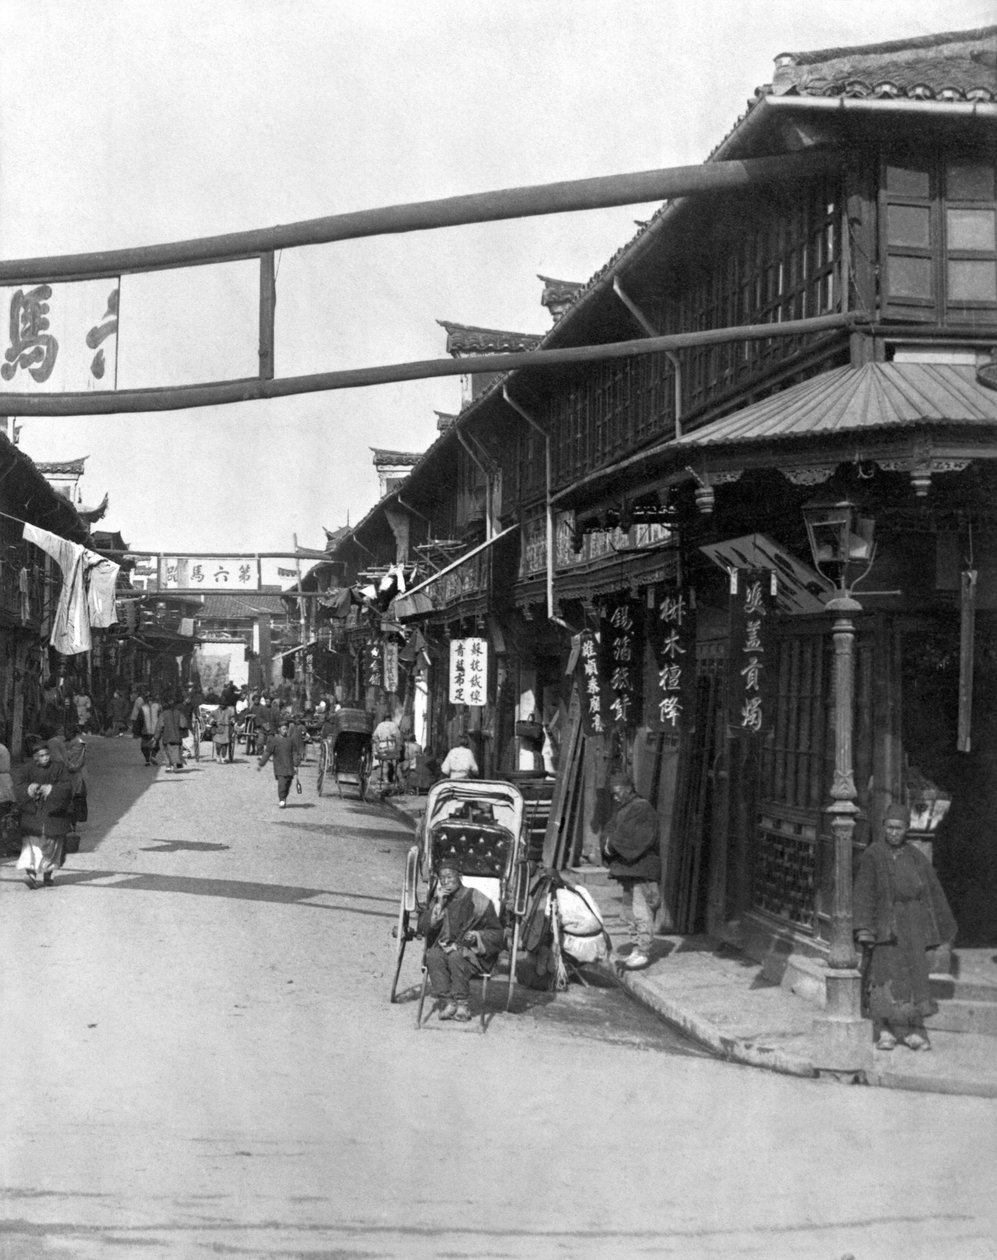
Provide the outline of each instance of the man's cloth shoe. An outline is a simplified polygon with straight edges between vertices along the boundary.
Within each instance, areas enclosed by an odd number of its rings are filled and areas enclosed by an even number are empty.
[[[457,1017],[458,1009],[458,1004],[451,1000],[445,1004],[440,1012],[439,1018],[443,1021],[448,1021]]]
[[[642,952],[638,951],[631,954],[623,960],[622,965],[626,970],[635,970],[642,969],[650,965],[650,957]]]
[[[457,1002],[455,1007],[453,1019],[460,1022],[469,1022],[472,1018],[468,1003],[464,1002]]]
[[[927,1036],[915,1033],[907,1035],[904,1039],[904,1044],[913,1051],[929,1051],[931,1048],[931,1043]]]
[[[897,1046],[897,1038],[891,1033],[884,1031],[879,1036],[875,1044],[876,1049],[882,1051],[892,1051]]]

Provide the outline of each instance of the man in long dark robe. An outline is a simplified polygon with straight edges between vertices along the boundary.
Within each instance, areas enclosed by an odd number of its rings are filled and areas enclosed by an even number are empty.
[[[854,887],[853,922],[858,943],[871,951],[868,976],[870,1013],[873,1019],[877,1050],[893,1050],[899,1039],[912,1050],[928,1050],[932,1047],[924,1027],[924,1018],[937,1012],[938,1007],[930,992],[929,950],[953,942],[957,926],[931,862],[906,839],[911,816],[905,807],[894,805],[888,809],[883,821],[883,837],[873,842],[862,855]]]

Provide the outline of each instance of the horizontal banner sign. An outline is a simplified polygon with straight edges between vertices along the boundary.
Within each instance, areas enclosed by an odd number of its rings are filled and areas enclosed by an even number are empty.
[[[163,556],[162,561],[162,573],[161,590],[199,590],[221,592],[237,590],[242,591],[255,591],[259,589],[259,566],[256,560],[244,557],[195,557]]]
[[[0,288],[0,387],[5,392],[83,392],[116,388],[119,282],[115,278]]]

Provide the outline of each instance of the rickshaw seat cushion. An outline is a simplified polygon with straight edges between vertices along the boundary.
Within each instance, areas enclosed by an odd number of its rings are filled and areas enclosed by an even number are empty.
[[[512,839],[510,831],[498,825],[475,824],[462,822],[443,822],[433,830],[433,861],[435,867],[443,857],[456,858],[462,875],[481,876],[501,879],[506,871]]]

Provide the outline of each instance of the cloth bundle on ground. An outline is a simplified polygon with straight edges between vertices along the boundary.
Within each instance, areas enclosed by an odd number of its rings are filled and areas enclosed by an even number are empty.
[[[557,871],[539,866],[532,877],[522,928],[522,943],[525,952],[532,956],[538,985],[564,987],[567,981],[563,955],[578,963],[593,963],[608,957],[611,948],[599,909],[592,894],[582,886],[567,883]]]

